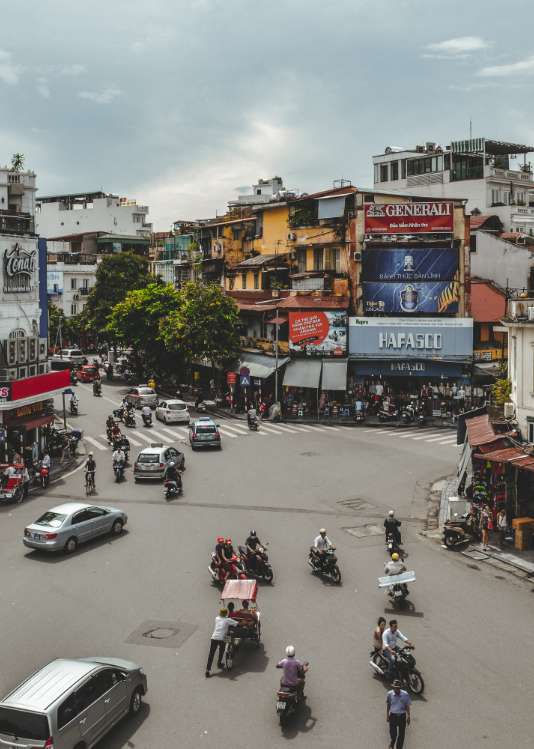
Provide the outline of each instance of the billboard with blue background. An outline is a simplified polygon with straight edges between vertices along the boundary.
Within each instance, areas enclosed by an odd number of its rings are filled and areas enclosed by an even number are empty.
[[[458,270],[458,249],[451,247],[435,248],[369,248],[364,250],[362,258],[362,266],[361,281],[375,281],[395,283],[406,282],[426,282],[449,281],[454,278]]]
[[[362,282],[364,313],[419,314],[442,314],[459,312],[459,285],[457,280],[432,283],[396,283]]]

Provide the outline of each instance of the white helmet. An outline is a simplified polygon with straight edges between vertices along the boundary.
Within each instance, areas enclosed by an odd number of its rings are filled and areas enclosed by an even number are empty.
[[[321,528],[319,532],[321,535],[325,535],[326,534],[326,530],[325,528]]]
[[[389,517],[394,517],[394,510],[390,510],[388,513]]]
[[[294,657],[295,655],[295,647],[292,645],[288,645],[285,650],[286,656],[289,657]]]

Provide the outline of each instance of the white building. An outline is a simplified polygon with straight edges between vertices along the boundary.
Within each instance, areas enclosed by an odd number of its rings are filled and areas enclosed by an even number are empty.
[[[15,171],[9,166],[0,167],[0,232],[7,233],[11,231],[16,234],[25,233],[33,233],[33,219],[35,211],[36,176],[34,172],[28,171]]]
[[[276,176],[268,179],[259,179],[257,183],[250,188],[239,189],[238,197],[234,200],[228,203],[229,208],[243,206],[251,206],[265,204],[272,202],[276,197],[287,192],[285,188],[281,177]],[[250,189],[250,192],[246,191]]]
[[[147,220],[149,210],[148,206],[138,205],[136,201],[101,192],[94,192],[40,197],[36,201],[36,226],[39,235],[51,239],[96,232],[119,235],[145,237],[149,238],[153,227]]]
[[[489,213],[499,216],[506,231],[520,231],[534,234],[534,178],[530,162],[526,162],[526,155],[534,151],[534,147],[482,138],[472,138],[464,141],[453,141],[450,146],[444,148],[433,142],[407,149],[398,147],[387,147],[383,153],[373,157],[375,190],[387,192],[399,192],[423,197],[467,199],[466,213],[477,209],[482,213]]]
[[[80,314],[84,309],[88,296],[96,281],[97,260],[96,256],[90,256],[71,254],[58,255],[55,259],[48,261],[47,270],[47,291],[49,301],[62,310],[66,318]]]
[[[522,297],[517,297],[508,302],[508,308],[507,317],[503,322],[508,332],[508,374],[512,385],[511,400],[514,405],[516,417],[523,435],[529,442],[534,443],[534,298]]]

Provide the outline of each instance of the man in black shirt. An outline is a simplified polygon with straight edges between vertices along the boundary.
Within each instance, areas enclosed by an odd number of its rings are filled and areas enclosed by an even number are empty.
[[[401,525],[401,522],[395,518],[395,514],[393,510],[390,510],[387,517],[385,518],[384,523],[386,541],[387,543],[388,535],[392,535],[395,542],[400,545],[401,543],[401,534],[399,529]]]

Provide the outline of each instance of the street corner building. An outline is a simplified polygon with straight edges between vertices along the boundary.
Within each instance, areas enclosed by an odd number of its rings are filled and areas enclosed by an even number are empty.
[[[46,427],[54,421],[53,398],[69,385],[69,372],[48,372],[48,349],[46,261],[46,243],[38,239],[34,230],[35,174],[7,168],[0,168],[0,201],[9,208],[0,211],[0,271],[2,275],[0,282],[0,463],[10,461],[15,451],[22,454],[25,449],[31,449],[36,456],[46,444],[45,435]]]

